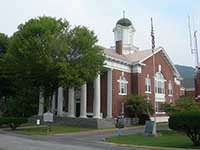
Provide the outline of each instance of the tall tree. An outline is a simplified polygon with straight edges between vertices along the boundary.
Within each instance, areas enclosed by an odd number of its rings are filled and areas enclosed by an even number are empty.
[[[0,33],[0,57],[2,57],[6,52],[8,48],[9,40],[8,36],[3,33]]]
[[[102,48],[96,45],[98,41],[93,31],[91,31],[85,27],[81,26],[77,26],[69,31],[68,37],[67,42],[68,40],[68,45],[69,51],[66,53],[65,58],[66,63],[65,64],[67,69],[70,70],[70,73],[64,72],[63,75],[64,86],[69,87],[78,87],[84,83],[86,81],[93,81],[96,76],[102,69],[103,68],[104,58]]]
[[[8,36],[2,33],[0,33],[0,84],[1,82],[0,87],[0,99],[3,100],[1,99],[4,95],[4,97],[10,94],[10,89],[11,85],[9,84],[11,84],[4,74],[4,56],[7,51],[9,43],[9,39]]]
[[[94,32],[89,30],[85,27],[78,26],[70,29],[69,23],[65,20],[48,17],[45,16],[33,19],[28,21],[24,24],[19,25],[18,30],[11,38],[9,48],[7,54],[6,52],[5,61],[6,65],[8,66],[6,71],[11,77],[11,78],[17,82],[17,85],[21,84],[24,87],[31,86],[44,89],[45,97],[47,98],[52,95],[54,90],[60,86],[67,87],[76,87],[81,86],[84,82],[89,80],[93,80],[97,74],[103,67],[104,57],[102,51],[100,47],[96,45],[97,41],[97,37],[95,36]]]

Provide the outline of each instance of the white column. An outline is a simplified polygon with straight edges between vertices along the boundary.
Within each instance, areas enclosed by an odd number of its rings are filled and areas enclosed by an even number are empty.
[[[80,118],[87,118],[87,113],[86,115],[87,111],[87,86],[86,82],[83,86],[82,84],[81,91],[81,99],[80,114]]]
[[[39,116],[43,115],[44,111],[44,101],[43,92],[40,91],[39,96],[39,105],[38,114]]]
[[[107,118],[112,118],[112,69],[109,69],[107,73]]]
[[[56,96],[54,91],[52,98],[51,105],[51,112],[54,113],[55,111],[55,106]]]
[[[95,78],[94,87],[94,94],[93,109],[93,115],[94,113],[93,118],[101,118],[100,115],[100,76],[99,73],[96,79]]]
[[[75,105],[74,92],[74,88],[72,88],[68,90],[68,117],[75,117]]]
[[[63,93],[63,89],[64,88],[60,87],[58,89],[58,97],[57,110],[57,115],[59,116],[63,116],[63,102],[64,98]]]

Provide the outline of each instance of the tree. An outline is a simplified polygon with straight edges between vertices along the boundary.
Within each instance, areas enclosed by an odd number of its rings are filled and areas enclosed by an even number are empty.
[[[4,71],[5,70],[4,63],[3,64],[4,60],[4,57],[8,49],[9,41],[9,37],[6,35],[2,33],[0,33],[0,113],[2,113],[6,99],[8,96],[13,94],[13,89],[12,82],[5,76]]]
[[[2,55],[5,54],[8,48],[9,40],[8,36],[2,33],[0,33],[0,57],[4,56]]]
[[[48,97],[59,84],[58,81],[60,70],[60,64],[64,62],[63,57],[68,50],[67,46],[67,42],[65,41],[66,33],[68,32],[69,26],[68,21],[62,21],[61,19],[57,20],[53,18],[49,17],[41,17],[34,19],[32,19],[25,23],[18,26],[18,31],[14,33],[14,34],[11,38],[9,47],[8,51],[5,56],[7,68],[8,68],[7,73],[13,80],[17,79],[19,83],[22,82],[28,85],[32,85],[39,88],[40,87],[45,90],[45,95]]]
[[[64,83],[63,85],[66,87],[79,87],[86,81],[93,81],[94,79],[97,75],[103,68],[104,58],[102,48],[96,45],[98,41],[93,31],[88,30],[86,27],[78,26],[69,31],[68,42],[69,51],[68,52],[65,56],[66,61],[65,66],[66,64],[69,71],[70,69],[70,73],[67,72],[67,69],[62,69],[65,71],[62,75]]]
[[[200,119],[200,104],[198,103],[194,100],[188,97],[181,97],[181,98],[177,100],[175,104],[165,104],[165,107],[164,105],[165,110],[168,114],[170,118],[169,119],[169,128],[182,132],[186,133],[189,138],[191,139],[195,146],[196,145],[200,145],[200,129],[199,125]]]
[[[147,101],[145,97],[143,96],[131,95],[130,97],[129,95],[126,105],[126,109],[130,117],[138,117],[142,115],[143,114],[151,114],[153,111],[152,107],[150,103],[147,103]]]
[[[174,103],[169,104],[169,103],[164,104],[164,107],[163,105],[165,112],[167,112],[169,114],[171,113],[184,111],[189,110],[200,110],[200,104],[198,103],[194,100],[189,97],[181,97],[173,104]]]
[[[7,52],[5,56],[5,62],[6,73],[11,80],[16,82],[16,86],[21,85],[24,87],[34,87],[42,89],[45,98],[48,99],[59,86],[66,87],[79,87],[85,82],[94,79],[99,71],[103,68],[104,57],[102,51],[102,49],[98,46],[96,44],[98,40],[93,31],[88,30],[86,27],[82,27],[80,26],[70,29],[69,23],[65,20],[49,17],[43,16],[35,19],[31,19],[25,23],[18,26],[18,31],[14,33],[10,40],[10,44]]]

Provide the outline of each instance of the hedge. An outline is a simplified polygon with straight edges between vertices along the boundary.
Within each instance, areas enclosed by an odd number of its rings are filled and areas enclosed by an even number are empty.
[[[139,115],[139,124],[141,125],[145,125],[145,122],[148,120],[150,120],[150,118],[148,114],[143,114]]]
[[[2,125],[6,125],[10,126],[12,130],[14,130],[22,124],[27,122],[27,119],[26,118],[18,117],[0,117],[0,127]]]
[[[177,112],[170,114],[169,123],[169,128],[186,133],[187,135],[192,141],[194,145],[200,145],[200,110],[195,110],[197,111],[183,111]]]

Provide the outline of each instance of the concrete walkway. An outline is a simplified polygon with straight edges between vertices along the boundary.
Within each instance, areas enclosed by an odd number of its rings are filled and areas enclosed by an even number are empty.
[[[112,130],[103,130],[86,132],[74,133],[66,134],[62,134],[51,136],[33,136],[21,135],[8,132],[4,133],[5,134],[0,134],[0,150],[2,148],[6,150],[65,150],[109,150],[147,150],[143,148],[130,147],[124,146],[119,146],[103,142],[103,139],[106,137],[113,136],[117,135],[116,130],[110,129]],[[124,130],[123,129],[123,134],[132,134],[141,133],[144,131],[144,127],[138,127],[136,128],[128,128]],[[164,126],[161,126],[160,129],[165,129],[168,127]]]

